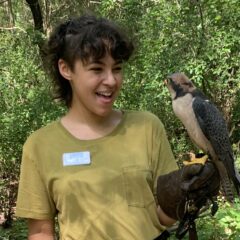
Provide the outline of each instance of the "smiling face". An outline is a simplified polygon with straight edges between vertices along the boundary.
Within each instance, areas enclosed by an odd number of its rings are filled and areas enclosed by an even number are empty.
[[[109,115],[112,111],[113,105],[118,95],[122,85],[122,63],[113,59],[109,54],[100,59],[95,61],[90,59],[89,61],[85,63],[80,60],[76,60],[73,70],[66,64],[64,60],[59,60],[59,69],[64,78],[70,81],[71,86],[73,95],[72,99],[71,108],[74,108],[81,112],[81,114],[86,114],[101,117],[105,117]]]

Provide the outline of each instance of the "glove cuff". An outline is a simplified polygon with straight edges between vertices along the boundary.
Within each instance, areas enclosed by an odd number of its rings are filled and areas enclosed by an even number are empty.
[[[181,183],[181,170],[178,170],[165,175],[163,175],[158,177],[157,186],[157,195],[158,203],[165,214],[172,218],[176,220],[178,220],[182,218],[184,214],[185,205],[186,201],[186,193],[182,190],[180,185]]]

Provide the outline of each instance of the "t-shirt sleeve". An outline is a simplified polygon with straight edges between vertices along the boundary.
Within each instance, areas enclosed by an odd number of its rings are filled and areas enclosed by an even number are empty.
[[[16,212],[16,216],[26,218],[38,219],[42,220],[47,219],[54,219],[56,212],[54,204],[47,191],[38,169],[34,161],[27,152],[25,148],[23,148],[22,162],[21,164],[20,179],[19,183],[17,201]]]
[[[153,187],[153,192],[156,199],[157,181],[158,176],[166,174],[177,169],[178,169],[178,167],[172,151],[170,146],[164,126],[160,120],[155,118],[153,130],[152,153],[153,175],[153,182],[154,186]]]

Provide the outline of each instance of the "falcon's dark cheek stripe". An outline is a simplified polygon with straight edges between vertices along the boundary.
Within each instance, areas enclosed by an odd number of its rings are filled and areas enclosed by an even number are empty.
[[[178,99],[176,98],[181,97],[187,94],[187,92],[183,90],[183,89],[180,85],[175,83],[176,82],[171,81],[171,84],[173,89],[176,93],[176,95],[174,99]]]

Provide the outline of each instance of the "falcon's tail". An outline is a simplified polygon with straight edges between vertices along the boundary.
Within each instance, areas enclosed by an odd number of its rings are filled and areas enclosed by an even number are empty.
[[[223,177],[225,178],[221,178],[221,184],[222,192],[228,202],[229,201],[231,203],[235,202],[234,201],[234,193],[233,191],[231,182],[229,178],[227,177]]]
[[[232,186],[227,170],[224,165],[222,161],[216,161],[215,163],[220,175],[221,181],[221,189],[224,196],[228,202],[233,203],[234,201],[234,193],[232,187]],[[233,179],[232,180],[233,182]],[[234,184],[235,186],[235,183]]]
[[[234,180],[233,181],[234,185],[239,196],[240,196],[240,175],[238,169],[237,170],[236,165],[234,168],[235,172],[235,176],[233,176]]]
[[[228,154],[222,156],[221,161],[225,166],[225,168],[227,172],[228,178],[233,184],[235,188],[238,195],[239,197],[240,195],[240,175],[235,165],[235,162],[233,154],[228,152]],[[227,181],[227,176],[223,177],[225,178],[224,181]]]

